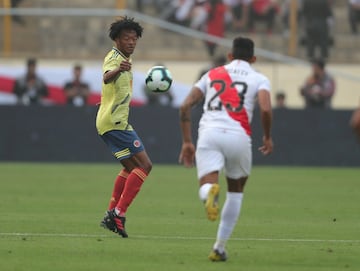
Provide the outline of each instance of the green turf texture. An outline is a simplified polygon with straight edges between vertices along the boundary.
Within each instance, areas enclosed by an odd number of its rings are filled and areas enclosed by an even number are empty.
[[[141,270],[152,271],[167,270],[176,271],[207,270],[286,271],[309,270],[360,270],[360,169],[352,168],[254,167],[246,189],[240,219],[227,246],[229,258],[227,262],[211,263],[207,258],[215,238],[218,222],[207,222],[203,207],[198,198],[198,186],[195,169],[187,169],[180,166],[156,165],[129,210],[127,216],[128,239],[124,239],[98,226],[110,198],[114,178],[120,169],[116,163],[102,164],[4,163],[0,163],[0,271],[81,270],[128,270],[132,271]],[[226,187],[222,177],[221,182],[221,204],[224,200]]]

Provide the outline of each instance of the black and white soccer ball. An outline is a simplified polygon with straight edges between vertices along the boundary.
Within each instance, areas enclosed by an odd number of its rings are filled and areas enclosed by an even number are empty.
[[[153,92],[165,92],[169,90],[173,81],[172,76],[169,70],[164,66],[154,66],[148,70],[145,81],[145,83],[148,89]]]

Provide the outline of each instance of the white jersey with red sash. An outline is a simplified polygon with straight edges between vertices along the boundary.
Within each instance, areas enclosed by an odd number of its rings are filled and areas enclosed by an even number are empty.
[[[207,73],[195,84],[205,95],[204,108],[204,112],[199,124],[200,128],[205,127],[210,127],[234,130],[244,130],[247,135],[251,136],[251,129],[250,125],[257,96],[258,90],[263,90],[270,91],[270,83],[268,78],[253,69],[248,62],[240,60],[233,60],[232,63],[212,69]]]

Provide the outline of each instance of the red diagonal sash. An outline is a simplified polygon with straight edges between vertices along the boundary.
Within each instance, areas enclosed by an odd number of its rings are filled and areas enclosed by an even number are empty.
[[[224,106],[226,111],[230,117],[240,123],[240,124],[244,129],[248,135],[251,135],[251,129],[247,113],[244,107],[240,111],[236,112],[227,109],[226,104],[228,104],[235,108],[239,106],[241,99],[238,92],[236,88],[232,86],[232,80],[230,76],[226,70],[223,66],[210,70],[209,75],[211,81],[216,80],[220,80],[224,81],[226,88],[219,96],[223,106]],[[220,91],[221,87],[219,84],[214,84],[214,88],[217,92]]]

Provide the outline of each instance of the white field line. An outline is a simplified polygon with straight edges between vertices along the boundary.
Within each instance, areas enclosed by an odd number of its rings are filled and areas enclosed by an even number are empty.
[[[116,235],[94,234],[89,234],[67,233],[0,233],[0,238],[3,237],[47,237],[70,238],[120,238]],[[281,242],[309,242],[348,243],[360,243],[360,240],[323,239],[306,239],[284,238],[231,238],[232,241],[258,241]],[[216,237],[206,237],[182,236],[170,236],[136,235],[131,235],[130,238],[139,239],[143,239],[182,240],[212,240]]]

